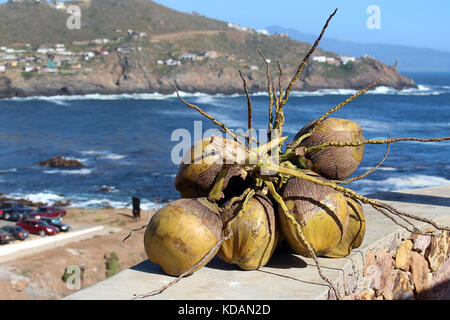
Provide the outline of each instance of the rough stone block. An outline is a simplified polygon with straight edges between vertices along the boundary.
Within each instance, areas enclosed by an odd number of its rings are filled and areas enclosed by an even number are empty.
[[[439,268],[447,257],[449,252],[449,248],[450,236],[449,238],[446,232],[440,236],[434,237],[431,238],[428,248],[425,253],[425,257],[428,261],[431,270],[434,272],[439,269]]]
[[[414,295],[413,288],[410,282],[410,278],[408,272],[406,272],[399,270],[395,270],[394,273],[394,284],[392,293],[393,295],[393,299],[396,300],[414,300]]]
[[[395,267],[398,269],[405,271],[409,270],[409,268],[411,261],[411,252],[413,245],[412,241],[410,240],[404,240],[398,249],[396,254],[395,261]]]
[[[421,299],[427,299],[429,291],[431,287],[431,274],[429,273],[428,264],[424,257],[418,253],[413,251],[411,257],[411,264],[410,268],[412,275],[412,280],[414,285],[414,289],[416,294],[416,298]]]

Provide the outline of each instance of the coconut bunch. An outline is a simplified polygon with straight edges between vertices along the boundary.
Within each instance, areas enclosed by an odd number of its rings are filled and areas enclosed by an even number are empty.
[[[149,260],[161,266],[164,272],[177,277],[174,281],[160,289],[139,297],[145,297],[161,292],[181,279],[203,267],[216,255],[226,262],[235,265],[244,270],[254,270],[262,267],[269,262],[278,245],[284,241],[299,255],[313,258],[320,275],[330,286],[338,299],[339,294],[335,287],[322,273],[318,257],[340,258],[345,257],[362,244],[366,228],[366,223],[362,203],[371,206],[394,222],[411,231],[412,221],[426,222],[439,230],[450,230],[432,221],[400,211],[385,203],[362,196],[344,185],[365,178],[382,164],[388,155],[391,143],[410,140],[425,142],[450,140],[450,137],[423,139],[414,137],[378,139],[365,139],[360,125],[350,120],[330,117],[330,115],[383,81],[396,66],[388,70],[384,76],[329,110],[319,118],[305,125],[284,145],[288,137],[282,135],[285,119],[283,109],[288,100],[291,90],[321,39],[336,9],[328,19],[317,40],[301,62],[295,74],[286,89],[282,90],[282,69],[278,62],[279,72],[278,91],[274,87],[271,77],[269,60],[259,51],[266,64],[269,100],[268,109],[268,142],[259,142],[252,134],[252,104],[244,76],[239,71],[247,99],[248,113],[248,135],[237,135],[221,122],[181,97],[175,87],[178,97],[186,106],[194,109],[214,123],[225,136],[212,136],[195,143],[180,165],[173,187],[180,193],[181,199],[171,202],[156,212],[146,227],[144,245]],[[366,144],[384,144],[388,146],[385,156],[377,166],[357,177],[351,177],[362,161]]]

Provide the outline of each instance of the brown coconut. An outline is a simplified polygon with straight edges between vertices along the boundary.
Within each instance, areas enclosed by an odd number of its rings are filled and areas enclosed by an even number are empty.
[[[285,202],[290,214],[293,215],[300,226],[302,232],[306,239],[312,247],[317,256],[324,256],[339,244],[343,238],[346,230],[348,216],[346,199],[341,193],[329,187],[316,184],[312,182],[295,177],[291,177],[287,182],[281,195]],[[280,224],[280,228],[286,240],[294,251],[303,256],[310,256],[306,246],[299,236],[296,226],[287,218],[280,206],[278,206],[278,213]],[[317,178],[324,179],[314,175]]]
[[[366,227],[366,223],[362,205],[358,201],[348,197],[346,197],[347,202],[348,220],[348,226],[345,233],[343,238],[338,245],[325,255],[328,257],[338,258],[341,257],[345,257],[349,255],[353,249],[357,248],[361,245],[364,238]]]
[[[220,137],[210,137],[197,142],[191,147],[190,152],[185,154],[177,172],[174,185],[179,192],[181,197],[186,198],[191,198],[206,197],[209,193],[214,185],[216,178],[223,166],[223,158],[228,164],[241,163],[245,160],[245,150],[233,140]],[[224,179],[222,190],[226,189],[231,180],[239,183],[243,183],[244,172],[239,166],[231,166]]]
[[[236,204],[229,210],[223,213],[222,218],[224,225],[224,235],[229,234],[225,224],[233,217],[236,216],[233,223],[230,226],[232,233],[231,238],[223,242],[218,254],[221,259],[228,263],[235,264],[244,270],[253,270],[258,269],[266,264],[272,255],[277,245],[279,236],[278,227],[275,220],[275,215],[273,205],[268,197],[260,193],[258,193],[248,201],[246,210],[237,215],[242,208],[242,202]]]
[[[339,147],[329,146],[324,149],[305,154],[306,162],[311,164],[311,169],[327,179],[334,180],[345,180],[355,171],[363,159],[365,148],[364,144],[356,147]],[[358,142],[364,139],[361,126],[355,122],[350,120],[330,117],[321,122],[316,128],[312,135],[301,142],[300,147],[305,147],[307,148],[320,145],[329,142]],[[311,130],[316,121],[312,121],[300,130],[295,137],[294,141]],[[292,146],[292,142],[288,146]]]
[[[145,232],[144,239],[144,245],[147,256],[150,261],[161,266],[165,273],[175,276],[179,276],[201,261],[217,243],[221,239],[222,225],[217,206],[207,201],[205,197],[196,199],[179,199],[168,204],[156,212],[150,221]],[[215,251],[208,260],[190,273],[194,272],[209,262],[216,253]]]

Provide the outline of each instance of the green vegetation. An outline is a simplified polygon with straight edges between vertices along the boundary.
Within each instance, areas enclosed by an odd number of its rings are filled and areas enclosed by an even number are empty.
[[[37,3],[33,1],[25,2],[10,2],[0,5],[0,31],[1,37],[0,44],[5,45],[16,43],[19,38],[21,42],[29,43],[34,46],[44,43],[72,43],[73,41],[100,38],[108,38],[112,39],[126,34],[127,30],[131,29],[150,34],[155,34],[194,30],[218,30],[227,28],[226,23],[215,20],[175,11],[148,0],[95,0],[90,2],[90,6],[77,2],[82,12],[81,21],[82,25],[80,30],[70,30],[65,26],[68,15],[65,10],[56,10],[43,1]],[[116,29],[121,29],[122,33],[117,33]]]
[[[117,255],[114,251],[109,254],[109,257],[106,256],[106,276],[109,277],[113,276],[114,275],[118,272],[120,267],[119,260]]]

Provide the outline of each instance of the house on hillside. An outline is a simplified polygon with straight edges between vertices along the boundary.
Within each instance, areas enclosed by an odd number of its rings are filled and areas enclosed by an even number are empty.
[[[355,57],[347,56],[339,56],[340,61],[341,60],[344,65],[348,63],[348,62],[352,62],[356,61],[356,58]]]
[[[55,0],[52,0],[50,3],[50,5],[56,9],[58,9],[62,10],[66,8],[64,2]]]
[[[312,58],[312,62],[313,61],[324,63],[327,61],[327,57],[325,56],[313,56]]]
[[[129,53],[133,52],[133,50],[131,46],[127,45],[125,45],[117,47],[117,52],[124,53]]]
[[[179,59],[184,60],[189,60],[194,61],[196,57],[196,54],[191,53],[188,53],[180,55]]]

